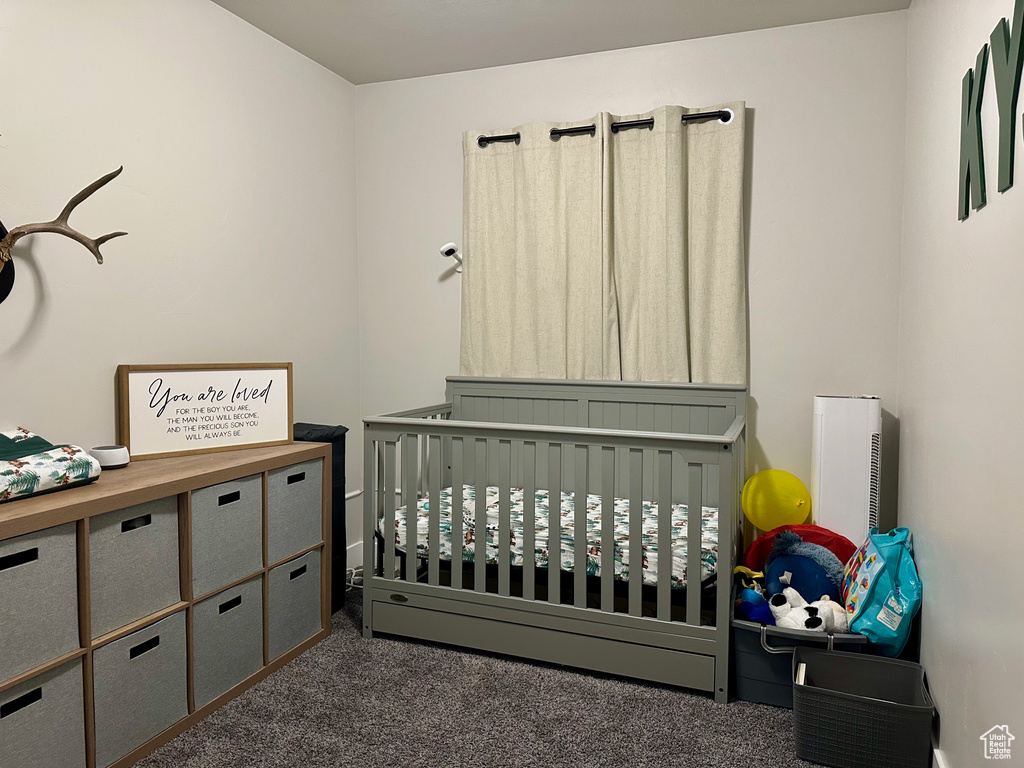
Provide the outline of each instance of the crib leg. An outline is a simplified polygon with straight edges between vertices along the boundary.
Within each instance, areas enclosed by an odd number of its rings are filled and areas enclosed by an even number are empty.
[[[367,639],[373,638],[372,621],[372,592],[370,585],[373,574],[366,574],[364,569],[363,606],[363,623],[362,636]]]
[[[717,644],[715,671],[715,687],[714,691],[715,703],[724,704],[728,703],[729,685],[729,627],[721,629],[725,635],[725,639]]]
[[[727,683],[716,681],[715,700],[716,704],[724,704],[728,703],[728,694],[726,684]]]

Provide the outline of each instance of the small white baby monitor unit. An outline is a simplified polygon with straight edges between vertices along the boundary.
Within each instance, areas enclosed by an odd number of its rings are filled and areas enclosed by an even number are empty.
[[[880,468],[880,446],[882,422],[880,398],[874,397],[815,396],[813,413],[811,491],[814,523],[846,537],[857,546],[864,541],[870,528],[878,524]]]
[[[439,250],[442,256],[454,258],[458,263],[456,267],[456,272],[461,273],[463,261],[457,245],[453,242],[449,242],[442,246],[441,246]]]
[[[105,470],[118,469],[127,466],[130,461],[130,457],[128,449],[124,446],[118,445],[93,447],[89,452],[97,461],[100,465],[101,469]]]

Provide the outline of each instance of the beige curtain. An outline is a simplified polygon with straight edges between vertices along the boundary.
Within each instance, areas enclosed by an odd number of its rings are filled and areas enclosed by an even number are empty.
[[[548,131],[564,124],[536,123],[513,130],[521,135],[519,143],[493,143],[482,149],[477,142],[481,132],[468,132],[464,138],[465,169],[461,371],[465,375],[574,379],[619,379],[618,332],[610,264],[604,259],[602,206],[603,164],[601,142],[585,136],[552,141]]]
[[[739,383],[746,380],[746,299],[743,227],[744,107],[743,102],[698,109],[669,106],[641,115],[598,115],[592,122],[530,124],[508,132],[520,134],[520,143],[493,143],[480,148],[477,139],[492,132],[470,131],[464,135],[465,178],[461,372],[466,375],[550,378]],[[682,124],[681,114],[729,108],[734,116],[728,124],[713,120]],[[594,123],[596,135],[566,136],[552,142],[550,128]],[[654,117],[654,128],[611,132],[612,122]]]

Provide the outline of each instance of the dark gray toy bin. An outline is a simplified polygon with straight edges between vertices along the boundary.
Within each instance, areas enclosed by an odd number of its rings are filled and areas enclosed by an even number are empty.
[[[923,667],[916,663],[870,655],[853,655],[798,647],[792,659],[792,680],[796,680],[799,664],[806,664],[805,685],[794,685],[794,733],[797,757],[835,768],[926,768],[930,765],[933,704],[925,684]]]
[[[732,623],[732,659],[733,689],[737,699],[793,709],[792,662],[793,649],[801,647],[832,649],[849,653],[861,653],[868,639],[861,634],[833,634],[768,626],[735,618]]]

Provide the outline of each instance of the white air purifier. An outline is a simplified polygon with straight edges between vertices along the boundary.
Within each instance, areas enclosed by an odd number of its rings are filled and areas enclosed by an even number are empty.
[[[880,464],[881,416],[881,400],[876,397],[815,396],[813,415],[811,490],[814,523],[846,537],[857,546],[863,542],[870,528],[878,525]]]

